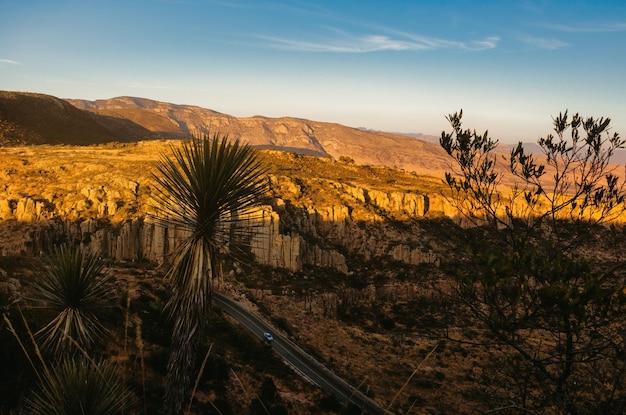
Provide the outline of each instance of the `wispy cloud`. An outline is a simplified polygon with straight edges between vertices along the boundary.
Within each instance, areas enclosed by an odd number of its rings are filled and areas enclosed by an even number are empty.
[[[569,46],[569,44],[560,40],[556,39],[551,39],[539,38],[528,35],[520,36],[519,40],[533,47],[542,49],[553,50],[564,48]]]
[[[468,42],[457,41],[453,41],[442,39],[404,33],[399,33],[399,35],[403,36],[419,44],[428,45],[427,49],[455,49],[475,51],[479,51],[496,48],[497,44],[500,39],[496,36],[487,37],[479,40],[472,40]]]
[[[21,66],[24,65],[20,62],[13,60],[0,58],[0,66]]]
[[[488,37],[483,39],[466,42],[454,41],[405,33],[397,33],[393,36],[377,34],[355,36],[333,28],[325,28],[336,33],[335,37],[321,41],[310,41],[272,36],[257,36],[261,39],[267,41],[267,46],[279,49],[310,52],[355,53],[368,53],[386,51],[417,51],[441,49],[456,49],[478,51],[496,48],[499,37]]]
[[[426,45],[408,41],[393,39],[386,36],[375,35],[371,35],[350,41],[339,41],[311,42],[299,40],[265,36],[259,37],[269,42],[268,45],[278,49],[311,52],[353,53],[363,53],[383,51],[425,50],[431,48]]]
[[[559,24],[551,25],[547,25],[548,28],[555,30],[564,32],[577,33],[588,32],[586,33],[599,32],[617,32],[626,31],[626,22],[602,22],[600,23],[582,23],[578,25],[563,25]]]

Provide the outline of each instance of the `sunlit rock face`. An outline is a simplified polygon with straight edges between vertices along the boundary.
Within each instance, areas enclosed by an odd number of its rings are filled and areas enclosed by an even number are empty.
[[[437,179],[442,157],[436,145],[397,135],[367,132],[338,125],[290,118],[272,119],[261,117],[239,119],[204,109],[127,97],[99,102],[72,102],[74,106],[52,97],[5,94],[11,108],[29,108],[27,104],[34,100],[55,114],[50,130],[58,131],[62,121],[79,109],[91,111],[80,118],[84,122],[72,141],[90,145],[57,144],[49,140],[37,145],[7,145],[0,147],[0,255],[45,254],[54,244],[79,244],[105,257],[120,260],[166,262],[185,231],[154,222],[154,163],[181,143],[168,138],[187,136],[202,125],[259,147],[262,159],[272,167],[268,180],[271,189],[264,206],[253,215],[247,241],[256,260],[265,265],[297,271],[309,265],[332,268],[349,274],[357,263],[381,257],[409,264],[437,261],[442,251],[419,223],[425,217],[442,217],[453,212],[440,193],[441,179]],[[88,122],[105,122],[96,115],[104,116],[121,136],[120,141],[101,143],[89,140]],[[133,132],[127,124],[131,121],[144,130],[135,139],[148,130],[161,138],[134,142],[121,141]],[[13,115],[25,131],[32,119]],[[116,118],[121,108],[126,118]],[[426,183],[430,189],[422,190],[420,183]],[[426,177],[419,174],[421,170],[430,172]]]
[[[436,263],[439,259],[432,247],[427,248],[414,222],[428,214],[430,206],[439,204],[438,208],[445,210],[440,201],[423,194],[394,191],[388,192],[328,181],[298,182],[285,176],[269,177],[274,197],[271,204],[263,206],[242,221],[249,225],[247,242],[254,257],[260,264],[297,271],[305,265],[333,268],[344,273],[351,272],[346,255],[367,260],[384,255],[407,264]],[[93,184],[50,200],[39,198],[0,199],[0,231],[3,237],[0,243],[1,255],[43,254],[54,244],[77,243],[99,255],[117,260],[165,262],[181,238],[185,236],[185,231],[156,221],[146,212],[150,208],[140,204],[132,213],[124,207],[137,204],[140,183],[126,180],[118,180],[105,185]],[[310,188],[319,187],[320,197],[313,200],[303,188]],[[394,226],[391,219],[405,221],[403,227]]]
[[[179,229],[156,223],[151,216],[152,175],[155,161],[179,144],[177,140],[206,132],[226,134],[263,150],[270,164],[283,166],[268,176],[271,187],[269,202],[259,210],[248,233],[252,252],[257,261],[266,265],[297,271],[308,265],[331,268],[350,274],[353,263],[384,257],[410,264],[437,261],[437,247],[415,221],[429,215],[441,216],[449,213],[448,207],[436,191],[417,191],[410,183],[419,173],[438,177],[446,166],[446,155],[437,144],[395,134],[362,130],[335,124],[294,118],[234,117],[203,108],[128,97],[94,101],[62,100],[51,96],[0,91],[0,142],[2,153],[0,168],[0,254],[45,254],[53,244],[79,244],[103,256],[119,260],[146,260],[165,263],[184,233]],[[394,185],[400,175],[402,186]]]

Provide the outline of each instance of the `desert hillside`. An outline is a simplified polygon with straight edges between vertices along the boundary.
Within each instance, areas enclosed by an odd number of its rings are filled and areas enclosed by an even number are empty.
[[[325,156],[337,160],[343,156],[363,165],[377,165],[401,169],[411,172],[442,177],[444,172],[450,170],[449,160],[438,144],[436,137],[419,134],[402,134],[352,128],[338,124],[287,117],[271,118],[260,116],[240,118],[196,106],[175,104],[134,97],[121,97],[91,101],[79,99],[63,99],[41,94],[0,91],[0,144],[7,145],[42,144],[62,144],[85,145],[113,142],[131,142],[155,139],[178,139],[201,134],[206,131],[219,132],[241,139],[259,148],[275,149],[308,155]],[[614,155],[612,162],[623,165],[626,161],[626,150],[618,149]],[[540,154],[538,146],[534,143],[524,143],[530,153]],[[500,149],[504,154],[510,151],[510,146],[502,145]]]
[[[437,144],[397,134],[361,130],[337,124],[293,118],[269,118],[260,116],[239,118],[196,106],[171,104],[142,98],[124,97],[93,101],[74,99],[63,100],[48,95],[0,91],[0,143],[6,145],[43,144],[62,144],[85,145],[113,142],[130,142],[160,138],[172,139],[188,137],[192,134],[201,134],[205,131],[220,132],[239,138],[259,148],[275,149],[310,155],[325,156],[335,159],[345,157],[363,165],[379,165],[398,168],[423,174],[441,175],[448,165],[445,155]]]
[[[124,119],[98,115],[80,110],[61,99],[47,95],[39,94],[0,91],[0,145],[51,144],[66,144],[79,145],[96,144],[114,141],[123,142],[135,141],[142,139],[156,138],[156,136],[141,126]]]
[[[447,166],[445,155],[436,143],[428,142],[403,135],[357,129],[337,124],[288,117],[274,118],[259,116],[244,118],[239,118],[195,106],[179,105],[132,97],[119,97],[106,100],[89,101],[81,100],[67,100],[78,108],[113,117],[125,118],[157,134],[168,136],[175,134],[186,136],[208,130],[217,131],[241,138],[256,147],[276,149],[310,155],[327,156],[337,159],[343,156],[350,158],[360,164],[380,165],[423,173],[441,173]]]

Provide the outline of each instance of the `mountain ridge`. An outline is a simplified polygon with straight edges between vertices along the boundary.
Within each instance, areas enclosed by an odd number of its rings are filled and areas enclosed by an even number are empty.
[[[168,120],[168,126],[178,125],[181,133],[186,136],[190,134],[200,134],[205,131],[213,132],[217,131],[242,139],[255,147],[291,151],[302,154],[330,157],[336,159],[344,157],[354,160],[358,164],[380,165],[398,168],[422,174],[441,174],[448,164],[445,154],[437,144],[401,134],[366,130],[344,126],[340,124],[323,122],[291,117],[272,118],[259,115],[239,118],[197,106],[175,104],[134,97],[117,97],[106,100],[91,101],[68,99],[67,101],[78,108],[109,116],[123,116],[149,130],[160,134],[173,131],[159,130],[155,124],[149,126],[146,120],[149,115],[160,117],[162,126]]]
[[[150,138],[149,132],[140,126],[122,119],[112,118],[95,114],[78,109],[69,103],[56,97],[44,94],[0,91],[0,145],[49,144],[69,144],[73,145],[88,144],[99,144],[112,141],[133,141]]]
[[[424,174],[439,176],[450,167],[445,153],[438,145],[395,133],[366,131],[337,124],[291,117],[272,118],[258,115],[240,118],[197,106],[175,104],[143,98],[126,96],[92,101],[77,99],[64,99],[42,94],[0,91],[0,144],[7,145],[40,144],[100,144],[104,142],[129,142],[158,139],[179,139],[208,132],[217,132],[241,139],[254,147],[279,150],[336,159],[345,158],[363,165],[379,165]]]
[[[145,98],[126,96],[91,101],[80,99],[64,99],[42,94],[0,91],[0,145],[47,144],[99,144],[107,142],[131,142],[158,139],[182,139],[195,135],[217,132],[241,139],[255,147],[263,149],[272,149],[336,159],[344,158],[363,165],[379,165],[442,178],[444,173],[451,170],[450,159],[440,147],[435,136],[419,134],[393,133],[350,127],[339,124],[289,117],[272,118],[259,115],[240,118],[198,106],[169,103]],[[620,150],[614,155],[613,163],[626,164],[626,151]],[[537,153],[537,144],[525,143],[530,152]],[[499,150],[505,154],[511,146],[503,145]]]

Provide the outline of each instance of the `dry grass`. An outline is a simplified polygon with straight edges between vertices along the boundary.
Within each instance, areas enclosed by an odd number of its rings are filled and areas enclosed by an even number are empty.
[[[113,221],[138,216],[150,211],[151,171],[160,154],[168,154],[172,146],[179,145],[179,141],[160,140],[134,143],[114,143],[90,146],[54,146],[48,145],[0,148],[0,203],[15,204],[26,198],[41,203],[44,216],[62,215],[71,218],[103,217],[104,205],[109,204],[109,219]],[[330,190],[325,202],[329,204],[340,203],[330,183],[335,183],[386,191],[437,193],[444,189],[440,179],[413,174],[382,167],[359,166],[347,163],[274,151],[263,151],[264,157],[272,167],[273,174],[287,177],[291,181],[304,183],[305,199],[317,197],[317,203],[325,203],[319,197],[321,188]],[[9,218],[0,204],[0,217]]]
[[[355,386],[359,385],[362,392],[367,393],[383,408],[390,407],[391,413],[404,413],[412,404],[415,408],[414,413],[427,413],[431,411],[449,413],[461,401],[460,393],[468,388],[468,383],[457,381],[458,360],[461,356],[458,352],[439,346],[444,331],[428,330],[418,331],[386,330],[324,317],[319,309],[311,312],[302,298],[282,295],[271,295],[267,294],[257,300],[272,316],[285,318],[293,332],[293,338],[308,351]],[[371,305],[375,308],[381,305]]]

